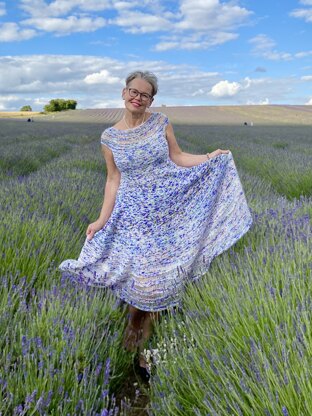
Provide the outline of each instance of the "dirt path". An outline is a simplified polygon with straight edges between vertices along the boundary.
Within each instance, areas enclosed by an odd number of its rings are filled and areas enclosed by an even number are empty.
[[[120,410],[120,415],[125,416],[150,416],[150,413],[148,413],[149,407],[149,385],[142,382],[139,376],[135,372],[133,367],[128,376],[124,381],[122,385],[116,395],[116,404]]]

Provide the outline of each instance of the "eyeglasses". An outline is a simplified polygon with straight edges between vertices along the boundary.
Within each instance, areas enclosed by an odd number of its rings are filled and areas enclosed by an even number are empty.
[[[143,93],[133,88],[127,88],[129,92],[130,97],[134,98],[140,95],[142,101],[146,101],[154,99],[153,98],[153,97],[147,93]]]

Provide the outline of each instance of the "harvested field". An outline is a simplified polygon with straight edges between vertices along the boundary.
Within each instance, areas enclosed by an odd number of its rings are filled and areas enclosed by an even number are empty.
[[[32,117],[41,115],[40,112],[28,112],[30,111],[24,112],[19,111],[15,112],[0,112],[0,118],[8,119],[9,118],[32,118]]]
[[[312,106],[268,105],[249,105],[244,106],[200,106],[168,107],[164,106],[160,107],[152,107],[150,111],[160,111],[166,114],[173,123],[181,124],[202,125],[244,125],[244,123],[255,125],[312,125]],[[119,108],[113,109],[98,109],[70,110],[52,114],[43,115],[39,113],[22,113],[18,112],[14,113],[0,113],[0,117],[13,118],[24,118],[30,116],[36,116],[36,119],[51,121],[62,121],[100,123],[112,124],[119,120],[123,114],[123,109]]]
[[[160,111],[166,114],[173,123],[181,124],[202,125],[244,125],[244,123],[256,125],[312,125],[312,106],[290,106],[213,106],[181,107],[152,107],[150,111]],[[65,112],[49,114],[44,116],[40,115],[40,120],[57,121],[63,121],[101,123],[113,124],[121,118],[123,114],[123,109],[118,108],[116,109],[100,109],[70,110]]]

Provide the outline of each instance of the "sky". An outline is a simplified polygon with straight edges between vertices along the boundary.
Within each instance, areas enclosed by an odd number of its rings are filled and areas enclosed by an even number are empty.
[[[126,76],[133,70],[152,71],[159,78],[159,90],[153,105],[160,106],[289,104],[294,105],[312,105],[312,0],[235,0],[231,1],[205,0],[57,0],[50,1],[37,0],[0,0],[0,111],[17,111],[24,105],[30,105],[34,111],[40,111],[52,98],[75,99],[78,103],[78,108],[106,108],[123,107],[121,93]]]

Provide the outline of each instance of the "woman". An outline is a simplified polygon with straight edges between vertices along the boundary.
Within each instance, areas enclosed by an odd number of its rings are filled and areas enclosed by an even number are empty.
[[[157,92],[157,79],[153,73],[137,71],[128,75],[122,93],[125,109],[123,118],[112,127],[105,130],[101,136],[102,150],[107,165],[107,174],[103,206],[98,219],[87,227],[86,233],[87,237],[78,260],[66,260],[58,267],[88,285],[110,287],[118,297],[129,305],[129,320],[124,339],[124,346],[129,350],[139,349],[139,370],[143,378],[148,379],[149,375],[142,351],[152,331],[152,325],[159,316],[160,311],[180,305],[182,292],[187,280],[196,280],[208,270],[211,260],[235,243],[250,227],[252,220],[230,150],[218,150],[202,155],[184,153],[177,144],[172,126],[164,114],[147,112]]]

